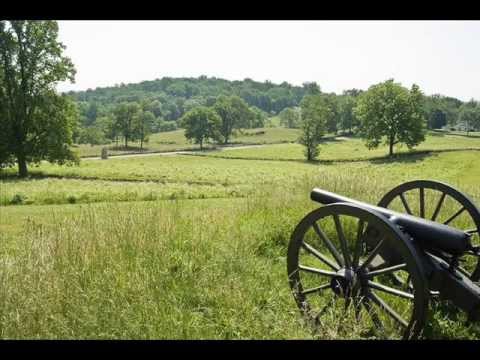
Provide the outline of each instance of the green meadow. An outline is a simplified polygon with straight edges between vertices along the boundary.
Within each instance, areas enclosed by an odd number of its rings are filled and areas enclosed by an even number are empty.
[[[61,166],[44,163],[31,169],[31,178],[19,181],[14,175],[15,169],[3,170],[0,182],[0,332],[1,338],[183,339],[364,339],[367,323],[348,315],[340,320],[331,313],[319,329],[314,330],[302,321],[289,289],[286,267],[286,250],[293,229],[303,216],[319,205],[309,200],[310,189],[318,187],[375,204],[391,188],[405,181],[417,179],[430,179],[450,183],[470,195],[480,204],[480,151],[480,138],[433,133],[414,152],[397,148],[400,155],[394,159],[385,158],[386,148],[368,151],[359,139],[342,137],[323,142],[318,163],[305,163],[300,145],[292,143],[297,135],[285,129],[266,128],[266,134],[238,136],[237,141],[267,145],[260,147],[179,155],[82,160],[79,166]],[[455,312],[447,306],[432,304],[433,311],[424,336],[435,339],[461,338],[478,339],[480,334],[479,324],[466,324],[464,314]],[[149,146],[157,139],[179,133],[152,135]],[[157,144],[164,146],[185,146],[179,135],[177,144]],[[446,203],[444,217],[456,209]]]
[[[266,144],[295,142],[299,135],[298,129],[290,129],[278,127],[265,128],[250,129],[237,132],[230,143],[234,145],[243,145]],[[183,128],[179,130],[157,133],[151,135],[148,142],[144,145],[143,152],[161,152],[190,150],[199,150],[199,145],[191,143],[185,138]],[[100,156],[102,148],[106,147],[111,155],[117,155],[142,152],[141,151],[139,142],[131,142],[128,149],[123,148],[121,141],[118,148],[115,143],[107,145],[87,145],[83,144],[74,146],[73,149],[80,157],[89,157]],[[205,144],[205,149],[213,149],[218,146],[214,144]]]

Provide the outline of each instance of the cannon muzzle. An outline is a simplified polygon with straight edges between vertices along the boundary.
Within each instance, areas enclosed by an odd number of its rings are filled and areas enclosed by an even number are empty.
[[[459,256],[472,249],[470,234],[456,229],[449,226],[406,214],[401,213],[359,201],[317,188],[314,188],[311,193],[311,200],[325,205],[335,203],[344,203],[353,204],[377,212],[392,222],[400,226],[422,247],[427,250],[441,250],[453,256]]]

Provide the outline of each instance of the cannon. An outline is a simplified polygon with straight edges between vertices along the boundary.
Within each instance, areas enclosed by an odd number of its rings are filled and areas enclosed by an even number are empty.
[[[317,188],[313,189],[310,196],[313,201],[326,205],[312,211],[303,218],[294,230],[289,243],[287,261],[288,280],[296,303],[304,317],[315,326],[336,323],[349,319],[362,327],[365,334],[388,338],[416,339],[422,336],[427,324],[430,306],[434,303],[465,312],[465,318],[468,322],[480,320],[480,211],[469,197],[445,183],[426,180],[416,180],[399,185],[390,191],[375,205],[359,201]]]

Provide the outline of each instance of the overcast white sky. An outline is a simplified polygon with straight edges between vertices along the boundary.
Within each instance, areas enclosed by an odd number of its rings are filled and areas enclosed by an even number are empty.
[[[440,93],[466,101],[472,98],[480,99],[480,21],[189,21],[59,21],[60,39],[67,47],[66,53],[74,61],[77,71],[76,84],[64,83],[58,85],[60,91],[78,90],[153,79],[165,76],[176,77],[196,77],[204,75],[240,81],[247,77],[259,81],[269,80],[275,83],[286,81],[295,85],[308,81],[317,81],[323,91],[339,93],[350,88],[366,89],[371,85],[392,77],[407,87],[416,82],[426,94]]]

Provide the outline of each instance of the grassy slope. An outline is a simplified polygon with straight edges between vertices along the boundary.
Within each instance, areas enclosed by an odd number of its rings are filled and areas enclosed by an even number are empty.
[[[294,129],[276,128],[260,128],[258,129],[246,130],[243,134],[239,133],[232,138],[231,144],[264,144],[294,141],[298,138],[298,130]],[[190,143],[184,136],[184,129],[174,131],[151,134],[148,144],[144,144],[144,151],[156,152],[161,151],[190,150],[199,149],[199,145]],[[94,146],[82,144],[83,145],[76,145],[74,149],[81,157],[92,156],[99,156],[103,147],[113,148],[115,144],[107,145],[94,145]],[[109,150],[109,154],[122,154],[135,152],[139,151],[140,143],[134,142],[128,144],[132,148],[127,151],[123,150]],[[263,131],[266,133],[262,134],[247,136],[253,133]],[[212,147],[212,145],[207,144],[205,148]],[[124,145],[120,142],[120,146]]]

